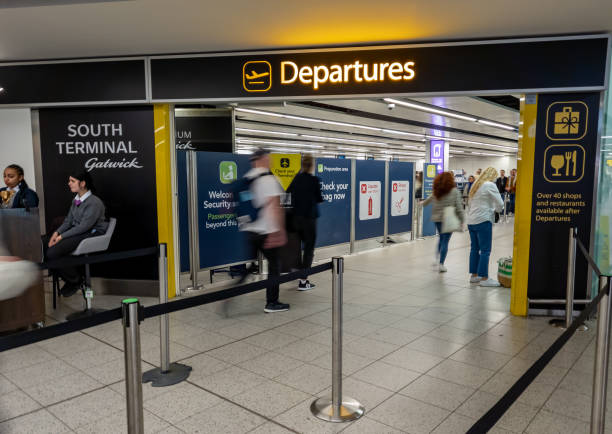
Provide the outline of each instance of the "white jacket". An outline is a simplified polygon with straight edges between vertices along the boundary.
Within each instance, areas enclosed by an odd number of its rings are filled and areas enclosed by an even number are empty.
[[[488,182],[483,183],[478,190],[470,200],[467,221],[467,225],[474,225],[489,221],[494,224],[495,220],[494,215],[495,211],[500,212],[503,208],[503,202],[496,185],[492,182],[486,181]]]

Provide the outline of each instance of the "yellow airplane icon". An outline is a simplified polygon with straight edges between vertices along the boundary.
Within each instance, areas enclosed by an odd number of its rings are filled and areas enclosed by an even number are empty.
[[[267,76],[269,75],[269,72],[257,73],[256,72],[252,70],[250,75],[248,74],[246,74],[247,81],[248,80],[252,80]]]

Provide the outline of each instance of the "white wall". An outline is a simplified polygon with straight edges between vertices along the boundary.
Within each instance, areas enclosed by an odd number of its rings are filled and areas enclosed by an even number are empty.
[[[17,164],[23,167],[25,174],[25,178],[28,184],[32,189],[36,190],[35,179],[32,135],[31,116],[30,109],[0,109],[0,172],[3,173],[5,167],[11,164]],[[0,187],[4,187],[4,183],[2,180]]]
[[[466,171],[466,175],[470,175],[475,174],[478,168],[485,169],[488,167],[492,167],[497,168],[498,172],[502,169],[506,171],[507,176],[512,168],[517,168],[517,162],[516,157],[452,157],[450,160],[450,170],[456,170],[463,169]]]

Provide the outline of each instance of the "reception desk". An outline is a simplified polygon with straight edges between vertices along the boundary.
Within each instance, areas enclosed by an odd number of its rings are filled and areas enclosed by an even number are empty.
[[[0,237],[8,254],[37,262],[42,261],[42,249],[38,208],[32,208],[28,211],[21,209],[0,209]],[[0,302],[0,332],[3,332],[29,326],[44,321],[45,315],[45,300],[42,273],[40,273],[36,283],[29,288],[25,293],[18,297]]]

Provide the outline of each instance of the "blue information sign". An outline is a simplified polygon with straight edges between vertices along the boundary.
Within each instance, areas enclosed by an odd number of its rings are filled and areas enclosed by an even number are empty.
[[[423,173],[423,199],[426,199],[433,194],[433,181],[437,174],[437,165],[433,164],[425,163]],[[422,236],[432,236],[436,234],[435,224],[431,220],[432,205],[424,207],[423,211]]]
[[[240,178],[250,169],[250,164],[247,156],[228,153],[203,152],[197,153],[198,191],[198,203],[200,267],[204,268],[243,261],[251,259],[246,235],[238,230],[237,224],[232,205],[231,183]]]
[[[412,229],[413,198],[414,178],[414,163],[410,162],[395,162],[389,162],[389,190],[388,231],[389,234],[394,234],[411,231]]]
[[[386,187],[384,182],[385,176],[385,161],[380,161],[356,160],[356,200],[355,239],[358,240],[382,236],[384,232],[383,199],[383,193]]]
[[[316,160],[315,175],[319,178],[324,202],[319,205],[319,217],[317,223],[317,232],[316,247],[326,246],[350,242],[350,217],[351,181],[350,160],[342,159],[322,158]]]

